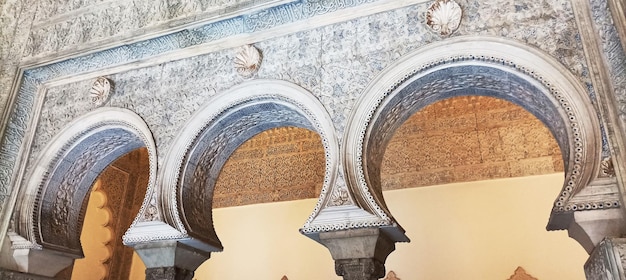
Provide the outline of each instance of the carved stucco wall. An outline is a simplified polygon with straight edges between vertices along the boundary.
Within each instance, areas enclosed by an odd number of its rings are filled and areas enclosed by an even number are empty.
[[[313,92],[326,105],[340,133],[355,100],[367,84],[378,72],[405,53],[440,38],[426,29],[421,21],[428,4],[419,4],[412,6],[308,31],[297,33],[256,44],[264,56],[264,63],[257,75],[261,78],[276,78],[290,81],[300,85]],[[228,49],[204,55],[129,71],[108,76],[115,82],[116,90],[107,105],[131,109],[143,117],[153,132],[159,151],[166,151],[177,130],[203,102],[215,94],[243,81],[232,68],[233,50]],[[497,35],[520,40],[550,53],[583,79],[587,81],[583,53],[579,46],[570,5],[563,1],[507,5],[495,2],[490,4],[462,3],[467,10],[464,14],[463,23],[457,34],[474,34]],[[90,79],[51,88],[46,96],[32,151],[31,158],[38,154],[41,147],[62,127],[74,118],[94,108],[85,92],[92,84]]]
[[[404,123],[398,130],[392,139],[385,153],[382,170],[382,185],[384,190],[411,187],[499,178],[516,177],[563,172],[563,160],[557,143],[547,128],[531,114],[520,107],[500,99],[470,96],[452,98],[431,105],[421,110]]]
[[[217,0],[205,1],[193,0],[171,1],[161,0],[157,1],[91,0],[84,1],[74,0],[53,1],[3,0],[0,4],[0,83],[0,113],[2,116],[19,64],[33,64],[75,54],[88,49],[112,47],[123,41],[136,41],[157,36],[164,30],[174,27],[183,28],[191,23],[215,21],[219,17],[231,17],[239,15],[243,12],[252,12],[264,7],[269,7],[289,2],[288,0],[253,1],[247,0]]]
[[[427,2],[296,33],[256,43],[264,56],[264,63],[257,77],[283,79],[300,85],[311,91],[327,108],[341,137],[345,121],[355,101],[367,83],[381,70],[404,54],[421,46],[442,39],[422,25]],[[200,105],[213,95],[243,81],[232,68],[233,48],[109,75],[115,83],[115,92],[106,105],[128,108],[142,116],[154,134],[161,158],[170,145],[171,140],[181,126]],[[593,92],[587,78],[582,51],[578,43],[577,30],[569,2],[561,1],[508,5],[501,3],[472,3],[460,1],[464,9],[463,24],[456,34],[463,35],[476,34],[501,36],[525,42],[552,55],[586,82],[593,98]],[[116,48],[92,56],[67,61],[29,71],[18,98],[20,106],[16,112],[22,112],[34,102],[32,95],[37,79],[42,81],[77,71],[83,71],[135,59],[150,57],[165,51],[208,41],[232,34],[227,32],[244,32],[257,29],[239,29],[217,24],[209,24],[202,32],[183,32],[184,36],[172,35],[122,48]],[[45,98],[30,156],[31,162],[39,153],[43,145],[71,120],[95,108],[85,93],[91,87],[92,79],[74,79],[51,86]],[[14,118],[7,133],[19,135],[26,120]],[[15,152],[22,141],[18,136],[3,144],[5,151]],[[5,169],[13,169],[16,158],[15,154],[2,157],[1,165]],[[337,8],[320,9],[329,3],[312,1],[309,6],[320,8],[319,13],[331,11]],[[1,172],[0,181],[6,186],[10,172]],[[222,30],[218,38],[206,28]],[[283,9],[296,9],[304,4],[300,3]]]
[[[281,79],[293,82],[312,92],[326,107],[334,121],[340,137],[348,115],[365,86],[383,69],[405,54],[429,43],[441,40],[439,36],[429,31],[423,23],[428,3],[416,3],[408,6],[325,26],[313,22],[316,27],[298,32],[290,31],[271,39],[261,39],[255,44],[264,54],[264,63],[258,74],[259,78]],[[367,1],[343,1],[338,5],[332,1],[311,1],[297,1],[265,13],[251,14],[129,45],[27,71],[18,99],[20,105],[8,131],[13,137],[3,143],[3,150],[10,154],[0,160],[0,184],[7,186],[17,155],[13,154],[18,150],[28,119],[23,113],[35,103],[33,96],[39,83],[56,78],[61,79],[49,85],[37,127],[29,160],[36,158],[45,144],[64,126],[77,117],[95,108],[90,102],[87,92],[93,81],[89,76],[77,76],[67,80],[63,78],[80,72],[93,71],[132,61],[158,56],[165,52],[194,46],[230,36],[266,30],[272,27],[353,6],[360,5]],[[108,75],[115,83],[115,92],[106,106],[127,108],[139,114],[147,123],[154,135],[161,159],[180,127],[200,105],[216,94],[243,81],[232,68],[234,49],[219,49],[180,60],[166,58],[160,62],[150,62],[136,69],[107,70]],[[554,57],[580,78],[587,86],[593,101],[595,96],[589,80],[571,3],[567,1],[544,1],[515,4],[504,1],[495,0],[488,2],[459,1],[464,10],[461,27],[455,35],[492,35],[520,41],[540,49]],[[143,8],[150,9],[175,10],[186,5],[167,7],[159,4],[154,7],[135,6],[139,12],[116,8],[117,0],[98,3],[99,8],[88,9],[76,4],[68,5],[67,17],[46,18],[45,12],[32,18],[39,22],[33,29],[33,35],[41,29],[54,35],[55,44],[32,36],[27,53],[31,56],[26,62],[35,63],[54,50],[62,54],[80,51],[75,42],[88,49],[92,38],[94,44],[110,36],[133,33],[132,29],[119,31],[128,26],[139,28],[144,25],[133,23]],[[66,20],[92,14],[101,15],[93,11],[102,11],[103,19],[120,16],[124,19],[104,21],[105,36],[85,34],[94,31],[86,27],[101,19]],[[144,26],[159,26],[160,17],[171,19],[187,13],[185,8],[177,12],[157,13],[153,22]],[[191,4],[187,11],[192,14],[204,10],[201,6]],[[108,11],[109,3],[113,10],[118,9],[120,14]],[[0,193],[0,197],[8,196],[8,189]],[[46,23],[54,27],[45,30]],[[603,155],[608,155],[606,144]]]
[[[234,152],[226,163],[218,178],[213,199],[213,207],[217,208],[267,202],[284,201],[318,197],[321,189],[325,170],[324,152],[319,135],[309,130],[290,127],[269,130],[262,133],[249,140]]]
[[[386,150],[382,172],[383,189],[386,190],[472,181],[546,174],[563,172],[563,160],[557,143],[547,128],[534,116],[520,107],[506,101],[490,97],[468,96],[448,99],[428,106],[409,118],[397,131]],[[269,202],[284,201],[318,197],[324,176],[324,153],[320,138],[316,133],[305,129],[287,127],[268,130],[252,138],[237,149],[228,160],[218,178],[213,199],[213,207],[217,208]]]
[[[0,1],[0,97],[0,116],[4,116],[6,103],[11,91],[14,79],[18,71],[18,67],[28,38],[28,31],[33,19],[34,15],[33,3],[38,1],[6,0]]]
[[[591,2],[591,10],[596,29],[598,30],[600,41],[599,43],[604,54],[613,88],[616,97],[619,104],[617,104],[620,120],[622,123],[622,128],[626,128],[625,121],[626,123],[626,54],[618,36],[618,32],[614,25],[607,1],[602,1],[596,0]]]

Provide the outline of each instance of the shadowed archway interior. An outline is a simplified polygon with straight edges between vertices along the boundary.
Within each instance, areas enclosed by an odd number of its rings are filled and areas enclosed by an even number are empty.
[[[85,258],[76,260],[73,266],[62,272],[66,274],[71,273],[73,279],[128,279],[132,263],[133,249],[122,244],[122,237],[125,231],[129,228],[140,208],[147,189],[149,178],[149,162],[147,149],[139,148],[128,153],[117,159],[100,174],[89,195],[84,202],[86,210],[81,238],[81,242],[85,252]]]

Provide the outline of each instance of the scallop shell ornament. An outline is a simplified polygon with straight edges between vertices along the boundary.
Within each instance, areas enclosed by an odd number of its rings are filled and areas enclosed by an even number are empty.
[[[245,78],[251,78],[257,73],[260,68],[262,60],[262,55],[259,50],[255,47],[251,45],[245,45],[241,47],[234,60],[234,65],[236,70],[239,74]]]
[[[443,36],[449,36],[456,30],[457,30],[460,24],[462,13],[461,6],[453,0],[437,0],[432,3],[428,9],[426,16],[426,24],[435,32]]]
[[[91,102],[97,106],[103,105],[108,99],[112,88],[111,83],[109,79],[102,77],[97,78],[89,92],[91,98]]]

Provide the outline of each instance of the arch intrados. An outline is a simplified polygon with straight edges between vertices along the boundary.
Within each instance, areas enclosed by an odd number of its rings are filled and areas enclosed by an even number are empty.
[[[507,130],[517,130],[517,124],[539,124],[544,130],[548,126],[524,107],[505,99],[491,95],[461,94],[439,99],[419,108],[407,117],[394,132],[384,149],[384,163],[381,163],[381,187],[390,182],[385,179],[397,176],[405,172],[427,172],[442,168],[450,168],[472,164],[464,161],[460,164],[452,159],[447,161],[440,158],[442,152],[447,151],[445,156],[458,159],[454,145],[473,147],[475,144],[484,145],[482,140],[465,139],[464,134],[470,132],[476,132],[481,133],[491,131],[498,133],[503,128]],[[508,178],[510,174],[501,174],[496,176],[474,177],[468,180],[456,178],[421,182],[410,181],[411,185],[398,184],[394,183],[392,189],[428,186],[504,178]],[[503,164],[518,159],[504,150],[490,151],[487,159],[478,154],[467,158],[464,153],[462,159],[474,161],[481,159],[481,163]],[[401,164],[403,160],[397,152],[411,152],[410,149],[422,155],[430,155],[426,158],[410,156],[408,157],[417,161],[419,166],[417,170],[410,169],[411,165]],[[514,119],[490,119],[485,127],[481,122],[485,117],[495,113],[521,113],[521,115],[514,114]],[[541,135],[541,140],[560,145],[548,128],[549,135]],[[544,150],[540,157],[557,154],[559,161],[564,164],[560,149],[558,153]],[[523,144],[525,138],[507,139],[508,144],[518,145]],[[428,146],[428,139],[432,137],[438,139],[437,146]],[[434,126],[431,121],[437,122],[440,116],[445,120],[442,126]],[[545,174],[529,170],[524,176],[532,176]],[[434,158],[430,151],[435,151],[437,164],[427,163]],[[483,109],[478,105],[482,105],[485,100],[490,108]],[[504,107],[496,107],[492,102],[499,104],[505,103]],[[454,140],[440,136],[452,135]],[[551,172],[563,172],[554,167]],[[530,159],[534,157],[525,157],[521,159]],[[457,151],[466,152],[465,148]]]
[[[219,248],[221,245],[213,231],[202,237],[198,232],[193,233],[187,221],[187,207],[179,204],[185,203],[189,204],[189,200],[180,198],[189,192],[184,191],[185,182],[194,179],[192,170],[203,164],[194,164],[207,156],[205,154],[210,148],[217,152],[212,155],[220,160],[209,165],[216,178],[228,157],[236,148],[255,135],[265,130],[277,127],[292,126],[304,128],[318,133],[322,140],[326,157],[326,167],[324,183],[320,200],[316,206],[316,212],[320,208],[326,192],[336,177],[338,147],[332,122],[326,110],[317,98],[303,88],[288,82],[277,80],[253,80],[234,87],[214,97],[197,110],[181,131],[173,143],[177,143],[167,154],[158,184],[163,187],[161,191],[161,201],[165,213],[166,221],[180,232],[182,236],[194,236]],[[247,122],[241,120],[252,116],[257,113],[269,112],[275,109],[302,119],[295,121],[273,117],[257,119],[258,123],[246,127],[238,132],[229,125]],[[215,144],[223,132],[235,135],[226,141],[228,146]],[[210,214],[210,209],[205,208],[205,213]],[[211,217],[207,216],[203,220],[210,221]],[[212,192],[209,196],[212,200]]]
[[[395,131],[412,115],[427,106],[452,97],[461,96],[488,96],[509,101],[525,109],[538,118],[550,129],[560,146],[567,165],[570,147],[569,139],[565,136],[567,128],[561,119],[568,117],[558,110],[557,105],[547,98],[545,93],[540,93],[540,85],[532,81],[515,81],[511,72],[499,67],[491,67],[487,64],[473,62],[469,63],[458,63],[436,67],[421,75],[417,75],[408,80],[396,90],[390,94],[380,106],[380,110],[372,116],[373,122],[365,137],[368,141],[365,150],[369,153],[367,157],[363,159],[368,167],[375,170],[368,170],[370,174],[379,170],[385,150]],[[461,88],[455,86],[448,89],[433,89],[432,84],[439,86],[441,80],[447,80],[451,85],[463,83],[463,80],[459,81],[458,77],[475,80]],[[500,87],[497,80],[489,76],[500,75],[504,77],[506,82]],[[378,178],[370,177],[370,183],[379,185]]]
[[[554,104],[559,104],[556,108],[564,123],[569,144],[569,165],[566,171],[566,182],[560,195],[556,202],[552,213],[569,211],[567,204],[569,198],[589,183],[592,178],[597,175],[601,149],[598,120],[585,88],[576,77],[563,66],[548,55],[519,43],[497,38],[480,36],[456,37],[428,45],[407,55],[396,64],[386,69],[374,80],[370,83],[357,103],[348,123],[344,140],[346,173],[349,185],[356,194],[357,199],[362,206],[380,217],[380,225],[389,225],[395,222],[385,205],[380,186],[372,185],[372,178],[381,174],[370,173],[368,147],[373,136],[377,135],[373,125],[384,116],[380,113],[389,108],[384,106],[404,87],[410,85],[410,81],[438,68],[466,64],[482,64],[495,68],[503,68],[529,82],[537,84],[542,93]],[[551,225],[554,229],[562,227],[562,223],[556,222],[560,225]],[[540,114],[538,118],[545,122],[544,114]],[[569,119],[570,115],[575,119],[574,123]]]
[[[101,171],[121,156],[137,148],[146,147],[148,151],[150,166],[150,175],[148,189],[148,194],[154,185],[156,170],[156,148],[150,130],[140,117],[130,110],[119,108],[99,108],[76,119],[69,124],[54,137],[44,149],[37,159],[28,179],[20,192],[21,198],[16,206],[17,232],[31,243],[33,248],[46,248],[77,256],[82,255],[80,244],[80,231],[84,214],[83,204],[93,183]],[[76,190],[80,190],[79,197],[68,214],[73,222],[68,226],[74,230],[53,243],[46,243],[51,235],[42,230],[42,221],[47,219],[41,217],[50,213],[41,213],[49,210],[50,206],[43,206],[45,197],[60,191],[62,173],[70,173],[79,166],[73,164],[75,160],[88,151],[97,153],[104,152],[103,156],[94,162],[81,166],[83,176],[79,181],[75,181],[69,184]],[[105,136],[123,135],[131,142],[116,142],[101,138]],[[97,143],[109,146],[108,152],[98,149],[93,149],[92,145]],[[89,156],[83,156],[88,159],[94,159]],[[142,209],[146,207],[144,202]]]

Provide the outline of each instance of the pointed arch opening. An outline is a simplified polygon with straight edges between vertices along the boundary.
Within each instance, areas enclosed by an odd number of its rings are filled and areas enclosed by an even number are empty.
[[[143,147],[132,151],[122,156],[109,165],[98,177],[84,203],[85,211],[83,227],[81,233],[81,243],[85,254],[85,258],[77,260],[74,265],[71,274],[72,279],[86,279],[90,278],[105,279],[128,279],[133,261],[141,261],[137,258],[133,259],[134,250],[122,244],[122,236],[132,223],[140,209],[146,193],[149,179],[149,162],[147,149]]]

